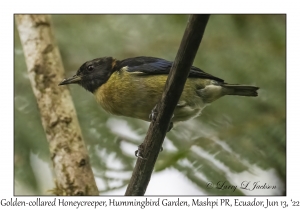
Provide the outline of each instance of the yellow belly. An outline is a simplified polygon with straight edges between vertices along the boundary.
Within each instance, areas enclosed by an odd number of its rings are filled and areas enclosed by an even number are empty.
[[[104,110],[113,114],[136,118],[149,121],[149,115],[162,96],[162,92],[164,88],[167,75],[145,75],[141,73],[131,73],[124,70],[113,73],[108,81],[96,90],[94,94],[98,103],[102,106]],[[211,82],[209,80],[203,79],[189,78],[186,83],[185,87],[174,113],[173,122],[186,120],[196,116],[201,112],[201,110],[205,105],[202,99],[197,95],[196,90],[205,87],[205,83]]]

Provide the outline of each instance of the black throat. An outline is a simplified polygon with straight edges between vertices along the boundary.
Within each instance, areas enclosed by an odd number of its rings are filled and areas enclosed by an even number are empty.
[[[110,62],[107,62],[105,68],[101,68],[101,69],[90,74],[83,76],[82,80],[78,84],[80,85],[87,90],[92,93],[95,93],[95,91],[108,81],[110,77],[114,72],[119,70],[119,61],[117,60],[110,60]]]

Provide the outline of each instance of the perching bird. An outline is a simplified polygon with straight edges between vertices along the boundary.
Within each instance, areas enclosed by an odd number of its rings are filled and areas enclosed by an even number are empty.
[[[118,60],[111,57],[102,57],[84,63],[73,77],[64,80],[58,85],[77,84],[94,94],[97,101],[106,111],[116,115],[120,115],[150,121],[149,116],[152,110],[159,101],[163,91],[167,77],[173,63],[163,59],[151,57],[136,57],[123,60]],[[174,112],[172,122],[184,121],[192,118],[198,116],[203,108],[208,104],[225,95],[253,96],[257,96],[258,87],[246,85],[234,85],[225,83],[224,80],[209,74],[196,67],[192,66],[182,94]]]

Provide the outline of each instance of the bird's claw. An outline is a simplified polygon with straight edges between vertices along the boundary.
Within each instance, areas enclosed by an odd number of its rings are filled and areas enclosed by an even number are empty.
[[[157,109],[157,105],[155,105],[155,106],[151,111],[150,115],[149,116],[150,121],[155,121],[157,116],[157,112],[158,114]],[[173,127],[173,122],[170,122],[169,126],[168,127],[167,132],[169,132]],[[173,119],[174,115],[174,113],[171,118],[171,120]]]
[[[143,155],[144,149],[144,145],[142,144],[138,146],[138,150],[135,151],[135,156],[143,160],[147,160],[147,158],[144,158]],[[161,147],[160,150],[161,153],[163,151],[163,147]]]
[[[143,144],[142,144],[138,146],[138,150],[135,151],[135,156],[141,159],[145,160],[148,159],[143,157],[144,148]]]
[[[157,105],[155,105],[155,106],[152,110],[149,116],[150,121],[155,121],[157,116]]]

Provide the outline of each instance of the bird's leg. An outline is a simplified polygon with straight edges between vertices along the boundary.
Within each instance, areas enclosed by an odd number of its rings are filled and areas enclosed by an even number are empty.
[[[135,156],[144,160],[145,160],[147,159],[143,157],[144,148],[144,144],[142,142],[142,144],[138,146],[138,150],[135,151]]]
[[[158,114],[157,109],[157,103],[153,109],[152,109],[150,114],[149,117],[150,121],[155,121],[157,116],[157,112]]]
[[[157,116],[157,112],[158,114],[157,109],[157,103],[153,109],[152,109],[150,114],[149,117],[150,121],[155,121]],[[173,122],[171,121],[168,127],[167,132],[169,132],[173,127]],[[174,115],[173,113],[171,120],[173,119]]]
[[[157,103],[154,108],[151,111],[151,115],[150,113],[149,118],[152,122],[153,119],[155,122],[157,115]],[[138,149],[138,150],[135,151],[135,156],[141,158],[141,147],[140,149],[141,144]],[[169,122],[171,123],[169,124],[167,132],[169,132],[173,127],[173,122]],[[160,151],[161,153],[164,149],[162,146],[160,149]],[[171,120],[174,116],[174,113],[172,117]]]
[[[142,144],[138,146],[138,150],[135,151],[135,156],[144,160],[148,159],[143,157],[144,147],[143,142]],[[160,150],[161,153],[163,151],[163,147],[161,147]]]

